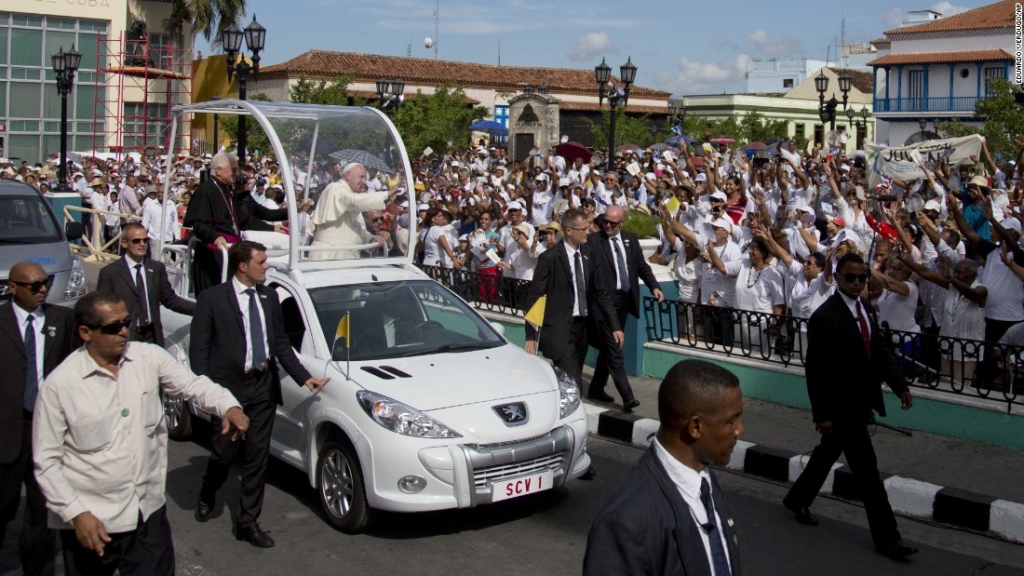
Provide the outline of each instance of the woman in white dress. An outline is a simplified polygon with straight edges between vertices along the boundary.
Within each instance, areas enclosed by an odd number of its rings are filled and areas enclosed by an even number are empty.
[[[876,302],[879,326],[887,326],[889,330],[900,332],[892,334],[892,342],[902,359],[900,363],[905,375],[912,378],[915,371],[914,362],[921,356],[920,329],[915,317],[919,294],[919,290],[916,283],[913,279],[911,270],[896,256],[892,254],[883,265],[877,261],[870,269],[871,278],[883,289]]]
[[[434,216],[432,222],[433,226],[428,231],[424,240],[424,264],[430,266],[438,266],[446,268],[461,267],[461,263],[455,258],[454,249],[458,244],[453,236],[451,223],[453,219],[452,213],[445,207],[440,207]]]

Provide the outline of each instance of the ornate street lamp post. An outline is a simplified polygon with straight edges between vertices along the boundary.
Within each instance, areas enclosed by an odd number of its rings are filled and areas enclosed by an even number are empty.
[[[401,78],[397,78],[389,82],[386,78],[382,77],[376,81],[376,88],[380,104],[380,109],[384,111],[390,115],[400,107],[402,103],[405,84]]]
[[[819,117],[823,124],[829,123],[831,131],[835,129],[836,112],[839,102],[834,95],[826,102],[824,94],[828,91],[829,79],[822,70],[819,75],[815,78],[815,88],[819,96]],[[848,72],[844,71],[838,80],[839,86],[842,96],[842,103],[844,110],[847,110],[848,96],[852,83],[852,78]]]
[[[60,164],[58,174],[59,181],[55,191],[67,192],[71,190],[67,182],[67,131],[68,126],[67,99],[73,86],[75,73],[80,66],[82,55],[72,46],[70,52],[64,52],[62,46],[57,53],[51,56],[53,70],[56,76],[57,88],[62,100],[61,107]]]
[[[253,21],[242,31],[234,23],[221,33],[221,43],[227,53],[227,73],[229,82],[236,77],[239,83],[239,99],[244,101],[247,97],[247,81],[251,71],[254,82],[258,82],[258,75],[260,64],[260,58],[259,54],[265,47],[266,29],[257,22],[254,14]],[[245,116],[238,116],[238,156],[241,163],[246,163],[247,128]],[[243,35],[247,47],[252,53],[250,66],[243,53],[240,56]]]
[[[595,79],[599,87],[599,108],[603,103],[603,99],[607,98],[609,102],[610,112],[609,143],[606,171],[612,171],[615,151],[615,133],[616,109],[620,106],[624,108],[627,106],[630,88],[634,81],[637,70],[636,66],[632,64],[630,57],[620,68],[620,76],[623,86],[617,87],[609,82],[611,70],[603,58],[601,64],[595,67]]]

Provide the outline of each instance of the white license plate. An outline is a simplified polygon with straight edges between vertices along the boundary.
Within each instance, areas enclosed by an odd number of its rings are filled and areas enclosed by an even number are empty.
[[[545,472],[492,484],[492,502],[496,502],[548,490],[553,487],[553,472],[547,471]]]

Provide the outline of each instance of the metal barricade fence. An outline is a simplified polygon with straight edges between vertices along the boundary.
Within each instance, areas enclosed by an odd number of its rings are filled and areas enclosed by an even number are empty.
[[[475,305],[479,309],[500,313],[520,316],[524,314],[530,281],[501,276],[498,269],[498,275],[436,266],[418,265],[429,277],[453,291],[465,301]]]
[[[647,333],[647,341],[747,358],[785,366],[803,367],[806,361],[807,341],[807,319],[667,300],[661,303],[647,296],[642,304]],[[1024,405],[1021,395],[1024,391],[1024,347],[951,337],[891,330],[883,324],[880,335],[890,342],[895,362],[909,385],[952,394],[967,396],[1004,405],[1008,414],[1014,405]]]

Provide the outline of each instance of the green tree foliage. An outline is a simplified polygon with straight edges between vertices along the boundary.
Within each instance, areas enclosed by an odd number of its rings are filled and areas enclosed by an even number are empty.
[[[289,90],[290,102],[297,103],[348,106],[364,106],[369,102],[365,99],[356,95],[348,89],[349,84],[354,80],[354,74],[346,74],[337,80],[330,82],[323,80],[311,81],[303,76]]]
[[[655,143],[662,142],[671,135],[670,131],[652,120],[649,115],[637,116],[629,116],[625,108],[620,107],[615,109],[615,143],[616,147],[628,144],[633,144],[645,148]],[[587,120],[597,148],[606,147],[610,130],[611,112],[602,109],[600,121]]]
[[[429,147],[440,153],[447,149],[449,142],[458,145],[465,141],[468,136],[468,127],[476,121],[489,115],[487,108],[479,106],[471,107],[465,103],[466,92],[460,87],[447,84],[437,88],[433,94],[426,95],[421,91],[417,91],[416,97],[407,99],[397,111],[392,119],[411,157],[419,156],[424,149]]]
[[[257,151],[264,156],[274,157],[268,137],[255,119],[251,117],[245,117],[247,132],[247,151],[251,153]],[[220,116],[220,130],[229,135],[237,146],[238,128],[240,116]],[[248,100],[268,102],[272,100],[263,93],[256,93],[248,96]]]
[[[764,142],[774,139],[788,138],[788,123],[784,120],[769,119],[757,111],[752,111],[738,118],[733,116],[722,119],[717,119],[700,116],[688,116],[681,125],[683,133],[700,141],[705,142],[718,136],[724,136],[734,139],[739,146],[752,141]]]
[[[170,33],[177,36],[182,34],[187,25],[193,35],[201,34],[207,41],[212,40],[212,46],[219,46],[221,32],[232,24],[237,24],[246,13],[246,0],[172,0],[170,17],[164,21],[164,28]]]
[[[970,126],[956,120],[942,122],[938,127],[938,132],[945,137],[958,137],[973,134],[980,134],[984,136],[989,150],[997,162],[1004,162],[1016,158],[1019,151],[1016,140],[1024,134],[1024,108],[1015,102],[1016,95],[1022,92],[1021,87],[1003,79],[988,79],[992,96],[977,101],[974,114],[984,119],[984,125],[980,127]]]

